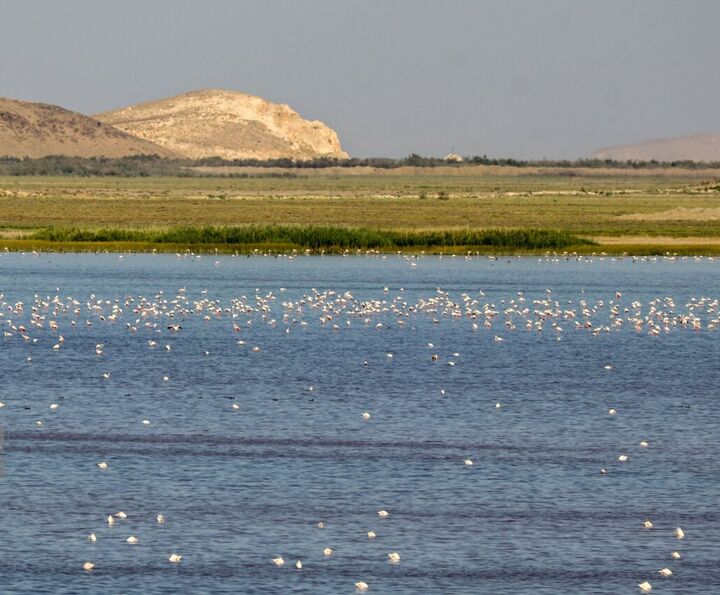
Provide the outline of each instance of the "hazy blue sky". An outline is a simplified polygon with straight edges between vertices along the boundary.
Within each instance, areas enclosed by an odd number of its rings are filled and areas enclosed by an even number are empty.
[[[530,158],[581,157],[602,146],[695,132],[720,132],[720,1],[716,0],[501,0],[492,2],[479,0],[196,0],[5,0],[0,2],[0,96],[43,101],[90,113],[201,88],[237,89],[289,104],[305,117],[321,119],[337,130],[346,150],[357,156],[443,155],[452,149],[459,153]]]

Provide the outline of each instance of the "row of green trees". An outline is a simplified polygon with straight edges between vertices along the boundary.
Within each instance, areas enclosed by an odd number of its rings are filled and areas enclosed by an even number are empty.
[[[490,158],[486,156],[466,156],[463,162],[446,161],[436,157],[425,157],[414,153],[402,159],[378,158],[360,158],[338,159],[327,157],[298,161],[287,158],[261,160],[255,159],[240,159],[228,160],[216,157],[195,160],[187,159],[167,159],[154,155],[142,155],[118,158],[86,158],[62,156],[52,156],[32,159],[8,157],[0,158],[0,175],[11,176],[35,175],[104,176],[136,177],[141,176],[171,176],[198,177],[224,175],[235,177],[255,177],[259,175],[275,177],[293,177],[291,173],[282,174],[272,173],[261,174],[212,172],[207,170],[199,171],[194,168],[245,167],[295,169],[307,169],[367,167],[390,169],[408,166],[436,168],[441,167],[461,168],[470,165],[495,165],[521,168],[526,167],[559,168],[573,169],[578,168],[648,169],[670,168],[687,169],[709,168],[720,169],[720,162],[670,161],[618,161],[602,159],[555,160],[520,160],[509,158]]]

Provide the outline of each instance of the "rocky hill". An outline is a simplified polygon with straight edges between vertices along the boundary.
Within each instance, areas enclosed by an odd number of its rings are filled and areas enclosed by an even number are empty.
[[[154,143],[188,158],[198,158],[218,156],[228,159],[263,159],[280,158],[307,159],[324,156],[329,157],[346,158],[347,154],[341,148],[337,134],[322,122],[305,120],[287,105],[273,103],[259,97],[239,92],[219,90],[201,90],[165,99],[140,104],[99,114],[94,117],[125,132]]]
[[[591,154],[593,158],[603,159],[648,161],[652,160],[663,161],[676,161],[687,160],[711,162],[720,160],[720,134],[695,134],[679,137],[649,140],[641,143],[616,146],[598,150]]]
[[[146,140],[138,138],[106,124],[78,113],[53,105],[0,98],[0,156],[23,157],[42,157],[50,155],[63,155],[81,157],[120,157],[143,154],[154,154],[170,157],[175,156],[171,151]]]

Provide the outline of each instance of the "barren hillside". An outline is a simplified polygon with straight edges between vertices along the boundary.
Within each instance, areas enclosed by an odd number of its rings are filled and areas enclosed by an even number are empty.
[[[343,158],[348,156],[342,150],[336,133],[322,122],[305,120],[287,105],[273,103],[255,96],[233,91],[202,90],[99,114],[95,118],[131,134],[155,143],[189,158],[218,156],[228,159],[256,158],[261,159],[288,157],[296,159],[305,159],[324,156]]]
[[[622,145],[601,149],[592,154],[593,158],[603,159],[648,161],[652,160],[663,161],[676,161],[687,160],[711,162],[720,160],[720,134],[696,134],[679,137],[650,140],[635,144]]]
[[[143,154],[156,154],[171,157],[173,153],[148,141],[134,137],[122,131],[83,115],[54,105],[0,98],[0,156],[25,157],[41,157],[51,155],[62,155],[84,157],[118,157]]]

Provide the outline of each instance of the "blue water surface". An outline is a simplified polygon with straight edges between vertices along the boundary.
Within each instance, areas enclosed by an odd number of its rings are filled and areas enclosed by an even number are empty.
[[[655,593],[720,593],[720,337],[719,333],[720,261],[710,259],[502,258],[371,256],[315,257],[33,254],[1,254],[0,427],[4,433],[0,478],[0,584],[1,593],[356,593],[355,582],[366,581],[370,593],[614,594],[639,592],[638,583],[649,579]],[[105,519],[120,510],[128,514],[110,527]],[[171,552],[184,556],[178,565],[167,561]],[[389,552],[400,554],[400,563],[389,564]],[[674,572],[669,579],[657,574],[665,566]],[[675,538],[674,528],[683,527],[685,539]]]

